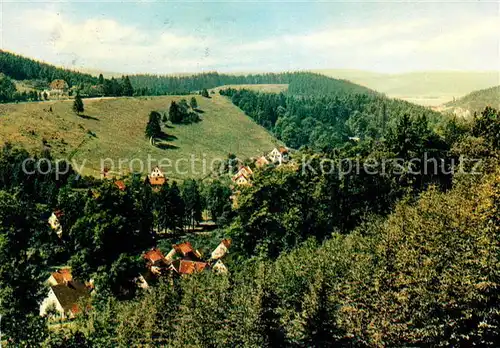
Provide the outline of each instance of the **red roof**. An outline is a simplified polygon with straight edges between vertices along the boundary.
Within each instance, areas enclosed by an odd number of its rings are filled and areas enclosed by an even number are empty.
[[[155,263],[160,260],[164,260],[164,256],[160,250],[155,248],[147,252],[143,255],[143,258],[153,263]]]
[[[285,154],[283,153],[288,153],[288,149],[287,149],[284,147],[280,147],[279,150],[280,153]]]
[[[221,243],[222,244],[227,248],[229,248],[231,244],[232,240],[231,242],[231,239],[223,239]]]
[[[163,185],[166,181],[166,178],[164,177],[149,177],[149,181],[151,185],[155,186],[159,186]]]
[[[63,268],[65,269],[61,269],[51,274],[52,276],[55,280],[57,284],[61,284],[66,283],[72,281],[72,276],[71,272],[69,268]]]
[[[122,191],[124,191],[126,188],[126,186],[124,182],[120,180],[121,181],[116,181],[115,184],[118,188],[119,189]]]
[[[177,273],[182,274],[190,274],[203,271],[208,265],[207,263],[188,260],[177,260],[172,263],[172,266]]]
[[[64,215],[64,213],[60,210],[56,210],[54,213],[54,214],[58,219]]]
[[[173,247],[176,251],[181,253],[185,256],[190,253],[194,252],[194,250],[190,242],[188,241],[175,245],[173,245]]]

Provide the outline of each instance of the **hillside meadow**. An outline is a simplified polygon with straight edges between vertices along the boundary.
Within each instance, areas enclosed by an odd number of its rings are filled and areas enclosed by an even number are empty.
[[[81,174],[100,177],[101,159],[109,158],[115,161],[115,174],[125,174],[129,171],[131,159],[139,159],[147,165],[148,157],[157,160],[164,160],[167,176],[176,179],[183,179],[189,177],[204,177],[207,173],[202,173],[202,160],[206,159],[207,167],[213,159],[225,159],[230,152],[241,158],[253,157],[270,150],[279,143],[270,133],[254,122],[226,98],[218,95],[212,95],[211,99],[196,96],[202,121],[198,123],[187,125],[173,125],[163,126],[163,131],[168,135],[160,142],[162,148],[151,145],[149,141],[144,135],[149,113],[154,110],[167,114],[171,102],[185,98],[189,101],[192,96],[168,96],[129,98],[104,98],[84,99],[85,112],[79,117],[72,110],[72,100],[31,103],[7,104],[0,105],[0,141],[21,145],[31,151],[40,152],[44,146],[49,147],[53,158],[71,159],[80,165],[85,161]],[[168,167],[168,159],[174,164],[178,159],[178,171],[174,172],[175,166]],[[139,160],[132,165],[133,170],[140,170]],[[193,155],[197,159],[192,166],[187,160]],[[122,159],[122,170],[118,172],[118,162]],[[151,161],[153,167],[158,161]]]

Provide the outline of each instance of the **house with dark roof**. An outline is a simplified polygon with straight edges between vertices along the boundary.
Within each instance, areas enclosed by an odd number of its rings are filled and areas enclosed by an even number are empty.
[[[70,269],[61,269],[51,274],[48,280],[50,288],[47,296],[40,305],[40,315],[44,316],[49,314],[53,311],[58,314],[61,319],[72,319],[81,309],[82,303],[90,299],[90,288],[78,281],[73,279]]]

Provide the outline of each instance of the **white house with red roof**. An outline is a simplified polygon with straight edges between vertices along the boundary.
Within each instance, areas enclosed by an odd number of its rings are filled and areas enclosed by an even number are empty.
[[[268,157],[272,163],[276,163],[280,165],[283,163],[286,163],[289,159],[289,151],[287,148],[283,147],[278,147],[280,148],[274,148],[268,155]]]

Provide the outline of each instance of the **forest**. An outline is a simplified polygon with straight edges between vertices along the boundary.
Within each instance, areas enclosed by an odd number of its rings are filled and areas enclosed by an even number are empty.
[[[297,95],[292,88],[288,93],[273,94],[257,92],[243,89],[239,90],[229,88],[220,90],[220,94],[231,98],[232,102],[258,123],[266,128],[290,147],[298,149],[304,146],[317,150],[329,150],[341,146],[351,138],[362,139],[368,138],[379,139],[386,137],[400,115],[406,115],[411,119],[421,118],[422,127],[426,128],[428,122],[432,127],[443,120],[440,114],[427,108],[396,99],[391,99],[379,94],[363,94],[347,92],[343,90],[332,93],[327,88],[324,92],[317,88],[313,88],[314,94],[307,96]]]

